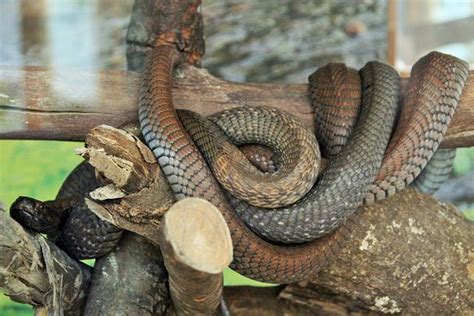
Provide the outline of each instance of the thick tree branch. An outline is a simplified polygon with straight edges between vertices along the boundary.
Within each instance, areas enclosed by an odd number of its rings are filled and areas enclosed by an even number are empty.
[[[360,209],[357,224],[353,229],[349,242],[329,266],[311,281],[288,286],[280,297],[319,309],[322,302],[333,302],[332,296],[348,298],[359,306],[363,306],[377,312],[411,314],[469,314],[474,312],[474,235],[474,223],[466,219],[455,207],[442,203],[431,197],[409,188],[383,201]]]
[[[86,149],[77,150],[110,184],[95,190],[86,201],[90,209],[99,216],[119,227],[135,232],[145,237],[155,245],[159,246],[159,225],[164,214],[175,201],[174,196],[150,149],[143,144],[140,140],[131,134],[108,126],[101,125],[93,129],[86,138]]]
[[[134,136],[123,131],[105,126],[100,126],[93,129],[86,138],[87,149],[77,150],[110,184],[101,187],[92,192],[86,202],[92,211],[116,225],[131,231],[136,231],[149,239],[130,232],[125,232],[117,248],[106,256],[97,259],[85,314],[101,314],[153,315],[165,313],[170,305],[167,274],[158,244],[158,226],[164,213],[174,201],[173,197],[165,178],[161,176],[161,172],[151,151]]]
[[[301,316],[324,315],[380,315],[348,297],[341,297],[331,292],[322,291],[310,296],[304,298],[312,303],[311,305],[284,299],[280,295],[285,286],[261,288],[246,286],[233,286],[224,288],[224,296],[231,315],[238,316],[256,315],[263,316],[277,316],[296,315]]]
[[[208,314],[216,311],[222,295],[222,271],[230,263],[232,256],[232,244],[227,226],[219,211],[207,201],[196,199],[187,199],[170,206],[174,199],[165,179],[162,175],[150,150],[135,137],[125,132],[105,126],[100,126],[93,129],[86,139],[87,149],[79,151],[96,169],[104,177],[112,183],[91,192],[91,198],[96,200],[87,199],[87,203],[92,211],[120,227],[134,231],[145,236],[155,245],[159,245],[163,252],[167,269],[170,273],[170,289],[175,309],[178,314]],[[100,260],[94,274],[94,280],[102,285],[92,286],[91,295],[94,299],[87,307],[92,311],[125,311],[127,304],[110,306],[105,302],[113,290],[110,284],[127,278],[110,270],[106,279],[102,270],[110,266],[113,260],[117,266],[121,261],[115,260],[116,253],[135,253],[133,247],[129,250],[120,250],[128,245],[125,243],[123,247]],[[137,287],[143,291],[131,291],[128,285],[126,290],[131,293],[149,293],[150,288],[145,289],[138,281]],[[139,274],[140,265],[127,263],[129,267]],[[171,206],[166,219],[162,222],[164,211]],[[128,261],[136,262],[140,260],[129,254]],[[122,300],[126,302],[131,300],[124,297]],[[157,229],[161,221],[161,229]],[[154,253],[160,252],[155,248]]]
[[[36,139],[83,140],[88,131],[99,124],[106,124],[117,127],[138,121],[136,106],[138,98],[139,74],[134,72],[109,71],[105,72],[82,72],[78,71],[58,72],[29,67],[24,70],[0,68],[0,139]],[[229,82],[213,77],[205,71],[186,65],[178,75],[174,91],[174,99],[176,107],[189,109],[207,115],[229,108],[248,105],[257,106],[271,106],[291,112],[313,128],[314,115],[307,99],[307,85],[257,84],[242,84]],[[443,147],[467,147],[474,146],[474,73],[471,72],[458,109],[442,144]]]

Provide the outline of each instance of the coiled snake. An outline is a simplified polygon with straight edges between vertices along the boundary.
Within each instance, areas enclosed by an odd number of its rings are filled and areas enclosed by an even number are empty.
[[[173,106],[171,90],[172,73],[179,60],[178,52],[170,46],[161,46],[152,50],[147,57],[140,91],[139,118],[142,132],[148,144],[153,151],[177,198],[196,196],[209,200],[221,211],[231,232],[234,249],[234,261],[230,267],[251,278],[274,283],[288,283],[304,279],[317,272],[334,253],[350,230],[350,216],[362,202],[369,203],[384,198],[404,188],[419,174],[436,150],[449,123],[461,94],[468,72],[467,64],[453,57],[438,53],[431,53],[420,60],[413,68],[408,90],[395,132],[389,140],[398,114],[400,78],[390,66],[377,62],[370,62],[358,73],[338,64],[329,65],[310,76],[310,95],[317,112],[318,133],[326,144],[321,150],[332,158],[313,186],[307,186],[300,191],[305,197],[274,202],[273,197],[282,196],[281,192],[275,193],[275,187],[269,188],[269,194],[247,202],[233,197],[221,189],[208,165],[219,171],[243,159],[226,152],[232,148],[226,137],[238,143],[248,141],[257,142],[274,134],[280,141],[270,140],[265,144],[278,147],[276,151],[280,153],[281,169],[289,174],[298,169],[301,173],[292,180],[296,188],[298,178],[312,178],[307,172],[317,170],[315,166],[306,168],[299,165],[291,158],[318,156],[318,150],[305,145],[294,154],[286,152],[292,143],[312,143],[307,133],[293,131],[293,126],[302,125],[286,114],[278,114],[273,109],[237,109],[225,111],[206,120],[191,112],[179,112],[179,118]],[[255,185],[241,185],[242,191],[236,195],[246,199],[246,188],[259,192],[267,185],[258,185],[260,175],[255,175]],[[235,179],[245,180],[246,176],[235,178],[233,171],[217,175],[230,183],[224,187],[232,189]],[[262,129],[258,123],[270,124],[272,115],[282,122],[279,128]],[[253,175],[257,171],[242,164],[234,169],[245,175]],[[276,209],[271,208],[282,203],[293,203]],[[302,243],[298,245],[285,246],[280,243]],[[242,136],[243,131],[250,132],[251,137]],[[361,98],[361,109],[357,106]],[[351,118],[359,117],[355,123]],[[243,128],[236,125],[243,122]],[[222,127],[226,135],[217,127]],[[209,162],[203,159],[202,152]]]

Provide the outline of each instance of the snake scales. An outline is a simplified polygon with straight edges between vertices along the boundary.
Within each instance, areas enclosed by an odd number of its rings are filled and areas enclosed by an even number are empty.
[[[358,73],[341,65],[330,65],[318,71],[310,77],[310,96],[318,114],[317,121],[323,128],[317,135],[323,135],[322,152],[331,157],[328,166],[301,200],[276,210],[264,208],[274,202],[259,203],[264,197],[246,202],[223,192],[209,169],[198,148],[210,159],[212,168],[221,170],[240,157],[228,154],[226,159],[220,158],[231,148],[225,137],[237,142],[249,140],[238,138],[242,131],[227,127],[239,121],[250,124],[244,130],[260,130],[254,124],[256,119],[244,119],[250,111],[260,119],[273,114],[271,109],[245,109],[230,110],[206,120],[191,112],[180,112],[178,117],[173,106],[171,91],[172,73],[179,60],[177,52],[172,47],[162,46],[153,50],[147,58],[139,100],[139,117],[144,138],[154,152],[178,199],[188,196],[196,196],[209,200],[221,210],[231,232],[234,246],[234,258],[232,268],[253,279],[277,283],[288,283],[303,279],[319,270],[336,251],[350,230],[351,215],[362,202],[368,203],[385,198],[406,186],[418,175],[436,150],[454,112],[468,73],[467,65],[458,59],[438,53],[432,53],[422,59],[414,66],[403,108],[398,119],[398,126],[390,142],[391,131],[397,116],[399,96],[399,76],[392,68],[382,63],[370,62]],[[304,141],[311,137],[306,134],[284,138],[289,128],[275,136],[285,139],[279,148],[281,161],[289,160],[286,144],[297,139]],[[304,177],[311,178],[305,171],[318,167],[300,168],[295,161],[287,173],[298,168]],[[319,156],[316,149],[296,153],[293,158],[302,155]],[[278,134],[277,130],[260,131],[256,137],[265,138],[264,134]],[[243,166],[235,169],[249,175],[256,172]],[[299,124],[287,119],[285,115],[279,120],[291,124]],[[295,243],[300,245],[285,246],[280,243]],[[277,197],[282,193],[273,194],[270,188],[270,196]],[[300,191],[300,195],[308,191],[307,187]],[[216,126],[224,127],[225,135]],[[273,240],[279,243],[271,243],[265,240]],[[259,187],[249,186],[254,191]],[[228,188],[232,187],[232,177]]]

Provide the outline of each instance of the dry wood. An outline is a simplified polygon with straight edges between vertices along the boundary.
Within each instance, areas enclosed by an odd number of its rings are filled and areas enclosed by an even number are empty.
[[[453,206],[442,203],[426,195],[408,189],[382,202],[359,210],[358,223],[345,247],[329,266],[321,271],[313,280],[287,286],[282,292],[279,288],[268,288],[260,289],[245,287],[237,287],[225,288],[224,293],[227,304],[232,315],[350,315],[358,314],[371,315],[400,313],[404,315],[470,315],[474,313],[474,238],[474,224],[465,219]]]
[[[122,228],[137,232],[143,236],[126,231],[117,248],[107,255],[96,260],[91,288],[85,314],[100,315],[113,315],[117,314],[136,315],[148,315],[165,314],[170,304],[167,274],[158,246],[158,226],[164,213],[174,202],[174,198],[166,180],[163,176],[150,149],[130,133],[107,126],[98,126],[91,131],[86,138],[86,149],[77,150],[109,184],[92,192],[86,202],[90,209],[102,218]]]
[[[162,176],[161,171],[151,150],[147,147],[137,138],[130,133],[107,126],[102,125],[93,129],[86,138],[86,148],[77,151],[111,184],[104,187],[99,188],[90,194],[91,198],[86,200],[87,206],[100,217],[119,227],[135,232],[145,237],[156,245],[159,245],[158,227],[162,217],[175,200],[165,177]]]
[[[90,162],[103,177],[112,183],[91,193],[92,199],[87,200],[90,209],[103,218],[120,227],[137,232],[146,237],[155,245],[160,244],[170,276],[170,287],[175,309],[179,314],[209,313],[216,310],[221,298],[222,290],[222,271],[232,260],[232,243],[227,226],[219,211],[209,202],[198,199],[187,199],[173,205],[168,213],[160,234],[167,236],[160,239],[158,226],[164,213],[174,200],[166,180],[162,175],[150,150],[131,134],[106,126],[100,126],[93,129],[86,139],[87,149],[77,151]],[[95,269],[91,292],[86,311],[102,313],[121,312],[126,311],[144,313],[142,304],[130,304],[136,297],[147,296],[154,298],[158,296],[154,288],[143,284],[164,283],[151,280],[138,282],[141,266],[151,267],[148,258],[152,254],[159,255],[159,250],[147,243],[138,245],[137,242],[128,243],[122,240],[123,246],[112,253],[99,259]],[[127,291],[117,293],[111,285],[124,282]],[[121,299],[121,304],[110,305],[110,296]],[[172,249],[179,249],[176,255]],[[137,247],[144,251],[136,252]],[[122,271],[119,276],[117,270]]]
[[[139,74],[134,72],[109,71],[97,72],[74,71],[68,72],[56,72],[30,67],[23,70],[0,68],[0,139],[36,139],[83,140],[88,131],[100,124],[106,124],[117,127],[137,121],[137,107],[139,80]],[[229,108],[248,105],[255,106],[271,106],[291,112],[312,128],[314,115],[307,99],[307,85],[257,84],[243,84],[224,81],[210,75],[204,70],[188,66],[182,68],[177,78],[174,93],[175,107],[188,109],[207,115]],[[471,72],[458,109],[442,144],[443,147],[465,147],[474,146],[474,80],[474,73]]]
[[[39,234],[33,235],[27,232],[2,209],[0,209],[0,287],[5,294],[15,301],[34,305],[37,314],[60,315],[64,313],[71,315],[82,315],[84,308],[91,278],[90,268],[79,262],[72,259],[56,246]]]
[[[358,217],[358,224],[354,227],[349,241],[342,251],[329,266],[310,282],[303,282],[288,286],[279,297],[311,307],[318,311],[322,311],[322,303],[330,303],[336,300],[330,296],[348,298],[356,304],[380,313],[391,313],[435,315],[472,314],[474,310],[474,235],[474,223],[469,221],[453,206],[439,202],[433,198],[409,188],[383,201],[360,209]],[[347,308],[346,312],[340,314],[349,314],[351,309]]]
[[[216,313],[222,298],[223,282],[222,271],[232,262],[232,242],[227,225],[219,210],[206,200],[195,198],[188,198],[175,203],[164,216],[160,229],[161,235],[160,246],[169,275],[169,286],[174,308],[178,315],[193,315],[200,314],[207,315]]]
[[[93,129],[86,139],[87,149],[79,151],[111,184],[103,188],[96,189],[91,196],[100,196],[100,200],[87,200],[88,205],[96,214],[120,227],[134,231],[145,236],[155,245],[160,244],[170,276],[170,289],[176,311],[180,314],[207,313],[215,311],[220,301],[222,290],[222,271],[232,260],[232,243],[227,226],[219,211],[209,202],[199,199],[187,199],[174,204],[167,213],[160,232],[162,239],[157,234],[159,224],[164,212],[174,200],[173,196],[165,179],[162,175],[150,150],[131,134],[106,126],[100,126]],[[100,259],[100,264],[94,273],[102,286],[93,286],[91,310],[106,311],[107,304],[102,302],[107,296],[100,293],[109,293],[108,287],[117,277],[104,278],[101,271],[110,265],[111,257],[115,260],[116,252]],[[172,249],[180,249],[176,254]],[[125,255],[132,250],[124,250]],[[118,307],[108,306],[114,310]],[[123,198],[117,200],[117,195]]]
[[[380,315],[348,297],[340,297],[333,293],[321,291],[311,296],[305,298],[312,303],[312,305],[297,303],[289,300],[283,299],[279,296],[284,287],[273,287],[261,288],[246,286],[233,286],[224,288],[224,296],[231,315],[236,316],[258,315],[261,316],[278,316],[297,315],[301,316],[324,315]]]

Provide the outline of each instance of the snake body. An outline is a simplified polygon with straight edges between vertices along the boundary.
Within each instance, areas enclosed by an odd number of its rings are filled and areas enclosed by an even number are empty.
[[[362,202],[369,203],[386,197],[409,184],[421,171],[435,151],[453,114],[468,72],[466,63],[443,54],[433,53],[420,60],[414,68],[405,105],[400,116],[397,129],[389,144],[390,134],[396,118],[399,98],[399,76],[392,68],[382,63],[371,62],[358,73],[341,65],[329,65],[310,77],[310,96],[318,114],[318,137],[323,138],[321,150],[332,159],[315,184],[301,200],[281,208],[261,208],[272,204],[272,199],[258,198],[256,202],[246,197],[254,206],[223,191],[207,165],[220,170],[231,164],[239,154],[227,154],[227,150],[233,150],[227,138],[238,143],[241,131],[234,123],[247,120],[241,116],[258,112],[264,116],[272,113],[272,109],[229,110],[206,119],[190,112],[183,112],[178,115],[173,106],[171,90],[173,69],[179,62],[178,54],[173,47],[161,46],[152,50],[147,57],[140,89],[139,116],[142,134],[155,155],[177,198],[196,196],[209,200],[221,211],[231,232],[234,249],[234,261],[230,267],[251,278],[272,283],[288,283],[302,280],[315,273],[335,254],[349,233],[352,220],[351,215]],[[288,163],[292,168],[285,167],[292,155],[286,152],[293,137],[288,136],[294,126],[272,128],[267,134],[275,134],[281,141],[277,173],[281,168],[291,173],[299,168],[304,175],[306,168],[296,167],[297,162]],[[219,176],[231,181],[226,189],[232,189],[232,181],[245,179],[234,172],[251,175],[257,171],[241,166]],[[263,136],[260,123],[268,126],[270,121],[257,115],[248,120],[246,130],[255,128],[251,134]],[[296,121],[281,119],[286,124],[299,125]],[[259,189],[258,179],[254,188],[250,185],[250,191]],[[281,242],[302,244],[286,246]],[[312,137],[302,135],[303,141]],[[209,162],[201,156],[201,149]],[[272,140],[268,144],[274,146],[276,141]],[[249,185],[241,185],[245,190]],[[357,105],[362,99],[361,108]]]
[[[177,110],[178,117],[208,163],[214,175],[222,186],[240,200],[244,200],[250,204],[264,208],[273,208],[291,204],[302,198],[313,186],[319,171],[320,152],[314,134],[299,121],[288,113],[267,107],[242,107],[220,112],[215,115],[209,117],[210,121],[191,111]],[[284,162],[275,173],[264,175],[252,164],[248,161],[243,153],[235,145],[254,143],[270,147],[274,153]]]
[[[430,160],[426,166],[419,175],[414,180],[411,185],[419,191],[425,193],[430,194],[434,194],[449,177],[451,173],[453,167],[454,159],[456,155],[456,149],[438,149]]]
[[[64,182],[57,195],[56,200],[43,202],[27,197],[19,197],[11,206],[10,213],[13,218],[35,232],[47,234],[49,239],[54,242],[71,256],[77,259],[87,259],[100,257],[111,251],[121,238],[122,230],[107,222],[102,220],[87,208],[83,199],[89,192],[99,187],[93,167],[84,161],[74,169]]]
[[[301,211],[293,212],[280,209],[273,211],[262,211],[243,203],[243,212],[234,212],[197,148],[205,149],[210,140],[206,140],[204,130],[197,124],[187,132],[195,133],[196,147],[177,116],[173,105],[171,90],[172,72],[178,61],[177,51],[170,47],[164,46],[155,49],[147,56],[140,93],[139,108],[139,119],[143,134],[173,188],[178,200],[187,196],[197,196],[208,200],[220,209],[230,229],[234,246],[234,260],[232,267],[243,274],[256,279],[272,282],[290,282],[303,279],[309,273],[316,271],[326,256],[331,252],[331,244],[337,244],[342,236],[343,227],[322,238],[298,246],[286,247],[268,243],[251,232],[235,213],[251,214],[247,223],[253,229],[265,228],[258,233],[272,239],[266,232],[277,232],[278,237],[287,238],[286,227],[293,226],[307,241],[307,235],[321,236],[320,228],[304,230],[305,224],[313,226],[312,219],[324,225],[324,232],[333,231],[353,212],[365,195],[365,190],[371,189],[371,181],[377,174],[377,169],[382,160],[384,151],[389,139],[397,108],[399,79],[397,73],[382,63],[372,62],[362,69],[363,104],[360,117],[347,144],[322,175],[316,186],[303,200],[308,201],[301,209],[307,210],[310,218],[299,215]],[[440,120],[446,127],[453,112],[450,105],[457,104],[467,73],[467,65],[455,58],[446,58],[441,54],[425,56],[415,68],[420,72],[411,79],[409,91],[417,91],[419,86],[427,87],[427,91],[440,90],[437,110],[443,110]],[[416,140],[424,150],[423,155],[430,157],[437,146],[427,147],[437,130],[434,125],[428,126],[426,134],[418,135],[414,120],[407,124],[406,114],[401,113],[400,123],[409,139],[404,142],[412,142],[415,134]],[[319,203],[330,208],[338,199],[343,201],[338,207],[327,211],[323,208],[315,214],[311,209],[318,194],[310,194],[315,190],[323,196]],[[409,93],[407,101],[410,106],[427,107],[426,94]],[[347,191],[340,191],[348,200],[334,194],[334,190],[347,184],[352,187]],[[401,138],[395,138],[390,147],[396,155],[400,155],[397,150]],[[437,75],[451,82],[442,86],[435,85]],[[396,166],[410,164],[396,159],[389,160]],[[353,163],[360,163],[355,171],[351,171]],[[256,225],[252,226],[251,222],[257,215]],[[350,173],[346,177],[341,170]],[[264,223],[261,218],[270,219]],[[331,198],[331,203],[323,204]],[[443,69],[442,75],[436,72]],[[449,100],[444,96],[449,94]],[[403,178],[406,172],[401,172]]]
[[[357,209],[378,172],[395,121],[399,91],[400,79],[395,70],[387,65],[377,62],[370,62],[361,71],[363,99],[359,117],[352,134],[343,148],[329,163],[310,192],[296,204],[270,211],[252,207],[239,200],[232,199],[232,205],[239,216],[254,231],[268,239],[279,242],[292,243],[306,242],[326,234],[338,227],[351,214]],[[329,64],[327,68],[336,68],[341,69],[340,65]],[[324,86],[318,86],[314,89],[329,89]]]

